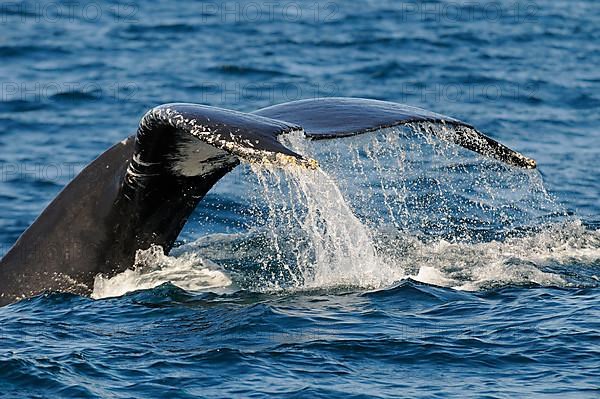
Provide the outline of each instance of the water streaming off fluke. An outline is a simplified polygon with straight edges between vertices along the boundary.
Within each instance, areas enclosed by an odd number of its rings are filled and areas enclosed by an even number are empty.
[[[211,200],[218,202],[221,197],[235,197],[237,206],[229,212],[242,215],[244,222],[236,232],[209,233],[174,250],[172,256],[165,256],[156,247],[138,254],[137,267],[111,279],[97,278],[94,297],[119,295],[127,291],[149,288],[168,281],[187,290],[242,289],[261,291],[341,287],[383,288],[407,278],[462,290],[476,290],[505,285],[585,286],[597,284],[596,267],[600,261],[600,232],[588,229],[573,218],[546,191],[538,171],[518,169],[488,160],[435,138],[431,130],[453,128],[429,124],[416,124],[405,128],[384,129],[373,134],[328,141],[308,141],[298,135],[285,137],[285,144],[297,152],[318,160],[322,167],[315,170],[291,164],[282,169],[269,165],[246,164],[216,186]],[[574,261],[589,265],[589,272],[574,276],[562,265]],[[218,223],[208,215],[202,223]]]

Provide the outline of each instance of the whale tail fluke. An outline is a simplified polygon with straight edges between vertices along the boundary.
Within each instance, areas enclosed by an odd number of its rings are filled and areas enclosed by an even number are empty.
[[[536,168],[535,161],[483,134],[470,125],[459,120],[418,108],[390,102],[352,98],[324,98],[286,103],[266,108],[250,113],[245,113],[195,104],[179,103],[161,105],[150,110],[141,120],[136,137],[136,143],[129,176],[126,181],[134,182],[141,176],[153,176],[156,169],[163,175],[166,170],[176,175],[195,176],[213,171],[241,160],[258,163],[270,163],[282,165],[295,163],[316,168],[317,162],[293,151],[282,144],[277,137],[294,132],[302,132],[306,138],[315,140],[337,138],[362,134],[390,127],[424,122],[447,126],[451,129],[428,129],[432,134],[470,150],[515,166],[526,168]]]
[[[316,139],[327,139],[357,135],[391,127],[413,123],[428,122],[451,126],[453,129],[434,129],[432,133],[447,141],[452,142],[470,150],[515,166],[531,169],[536,167],[535,161],[483,134],[469,124],[456,119],[419,108],[396,103],[374,100],[355,98],[321,98],[323,99],[301,100],[277,105],[257,110],[254,114],[298,124],[302,127],[307,138]]]
[[[534,161],[482,134],[470,125],[455,119],[421,109],[388,102],[349,98],[328,98],[293,102],[245,113],[194,104],[177,103],[158,106],[146,113],[139,125],[137,134],[115,145],[101,155],[72,180],[22,235],[0,262],[0,305],[47,291],[67,291],[88,295],[93,287],[94,277],[100,273],[110,277],[132,266],[136,251],[160,244],[167,254],[193,210],[210,189],[242,160],[280,165],[293,163],[315,168],[318,163],[286,147],[278,140],[279,136],[300,131],[308,139],[328,139],[355,135],[404,124],[429,122],[452,125],[453,129],[435,130],[434,134],[471,150],[519,167],[535,168]]]

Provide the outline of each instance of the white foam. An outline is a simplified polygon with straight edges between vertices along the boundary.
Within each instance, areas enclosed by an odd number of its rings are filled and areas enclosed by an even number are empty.
[[[445,277],[441,271],[431,266],[420,266],[417,276],[409,276],[413,279],[425,283],[441,286],[449,286],[454,285],[455,281]]]
[[[92,297],[96,299],[120,296],[131,291],[154,288],[164,283],[169,282],[183,289],[191,291],[213,290],[229,286],[231,282],[228,276],[213,263],[202,259],[193,253],[188,253],[178,257],[165,256],[160,246],[154,246],[147,250],[137,252],[135,266],[111,278],[106,278],[100,275],[96,277]]]

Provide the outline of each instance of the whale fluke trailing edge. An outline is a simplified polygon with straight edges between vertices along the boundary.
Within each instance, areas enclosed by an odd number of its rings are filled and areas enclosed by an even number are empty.
[[[410,123],[429,122],[451,125],[454,129],[444,129],[440,137],[476,152],[521,168],[535,168],[535,161],[478,132],[474,127],[456,119],[417,108],[390,102],[351,98],[324,98],[286,103],[246,113],[187,103],[164,104],[148,111],[141,120],[136,134],[114,145],[92,162],[70,182],[20,237],[0,262],[0,306],[48,291],[71,292],[82,295],[91,295],[95,276],[101,273],[109,277],[122,272],[133,265],[136,251],[158,244],[168,253],[191,213],[214,184],[242,161],[283,165],[293,163],[316,169],[318,162],[297,153],[281,144],[277,137],[294,132],[303,132],[306,139],[329,139],[361,134]]]

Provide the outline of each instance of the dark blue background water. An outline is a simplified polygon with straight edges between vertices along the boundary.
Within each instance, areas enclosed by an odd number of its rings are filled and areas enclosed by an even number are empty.
[[[358,96],[408,103],[466,120],[501,141],[536,159],[546,188],[583,228],[583,232],[558,231],[556,245],[544,240],[546,250],[564,255],[545,264],[570,284],[505,284],[469,292],[404,280],[382,290],[347,288],[264,293],[247,289],[226,294],[186,292],[171,285],[99,301],[63,294],[44,295],[0,309],[0,391],[3,397],[441,397],[596,397],[600,394],[599,285],[600,250],[595,230],[599,224],[600,157],[600,7],[596,1],[430,1],[425,3],[385,1],[275,2],[161,2],[15,2],[0,4],[0,241],[4,253],[75,172],[112,144],[133,132],[146,109],[163,102],[188,101],[248,111],[279,102],[326,96]],[[186,239],[203,228],[198,216],[186,230]],[[228,198],[213,196],[210,203]]]

